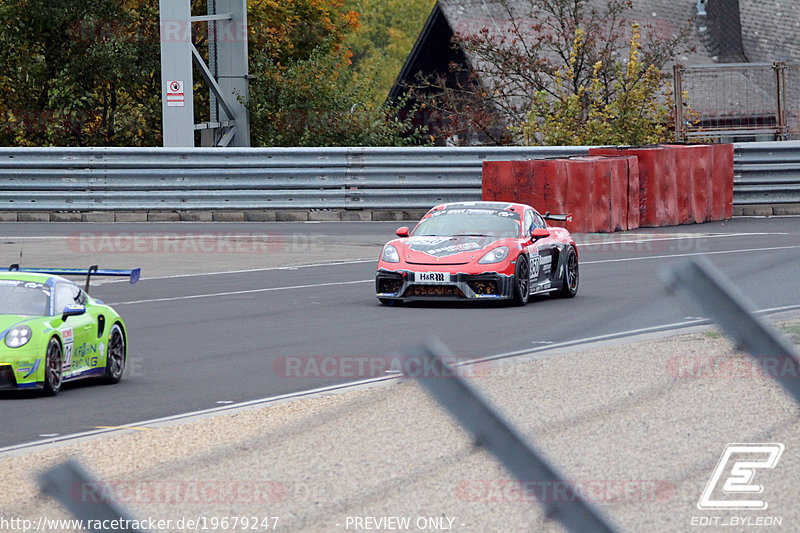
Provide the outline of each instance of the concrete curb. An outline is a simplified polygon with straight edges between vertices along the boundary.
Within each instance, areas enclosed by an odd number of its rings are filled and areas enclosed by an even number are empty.
[[[733,216],[775,216],[796,215],[800,215],[800,204],[777,204],[773,205],[737,205],[733,206]]]

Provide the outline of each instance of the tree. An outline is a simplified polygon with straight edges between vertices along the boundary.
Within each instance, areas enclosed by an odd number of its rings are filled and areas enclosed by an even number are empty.
[[[347,44],[354,53],[352,60],[355,71],[355,78],[361,81],[373,82],[374,90],[370,97],[373,102],[378,103],[384,102],[414,45],[436,0],[345,0],[346,7],[360,14],[360,26],[347,38]]]
[[[451,65],[450,86],[443,75],[422,80],[413,90],[428,109],[439,116],[444,136],[464,138],[476,133],[497,144],[579,141],[591,117],[592,128],[605,124],[619,133],[625,128],[624,121],[639,113],[643,119],[636,121],[637,128],[649,127],[650,121],[658,121],[653,131],[661,131],[663,97],[668,82],[661,69],[684,47],[689,25],[672,35],[663,35],[651,26],[638,27],[626,18],[633,8],[630,0],[605,0],[599,10],[595,7],[601,3],[584,0],[487,0],[493,12],[503,14],[493,18],[493,26],[457,33],[453,43],[465,51],[470,65]],[[623,56],[634,60],[633,64],[623,65]],[[603,136],[602,128],[593,139]],[[654,138],[647,133],[640,138]]]
[[[157,5],[150,1],[99,0],[77,4],[68,0],[0,0],[0,94],[0,113],[6,126],[0,132],[0,143],[7,145],[160,145],[160,79]]]
[[[158,0],[94,0],[88,3],[71,0],[0,0],[0,116],[4,120],[0,133],[0,145],[30,146],[157,146],[161,144],[161,104],[160,45]],[[343,0],[249,0],[248,4],[253,144],[262,146],[356,144],[407,144],[419,141],[404,121],[397,119],[393,108],[374,103],[374,80],[358,78],[351,63],[352,54],[346,41],[359,25],[359,14],[344,7]],[[208,118],[208,89],[198,75],[194,83],[197,120]],[[202,55],[207,52],[206,26],[195,24],[192,38]],[[193,14],[205,13],[206,0],[191,0]]]
[[[672,107],[671,87],[664,79],[663,73],[652,64],[645,67],[641,60],[641,46],[638,25],[634,24],[626,65],[616,62],[610,91],[617,96],[611,100],[599,74],[603,66],[601,62],[595,63],[592,75],[587,86],[578,86],[574,93],[574,69],[558,70],[555,77],[555,96],[543,90],[537,93],[531,109],[517,131],[522,137],[525,144],[564,145],[645,145],[666,141],[668,133],[667,121]],[[583,32],[578,29],[569,64],[574,65],[584,43]]]
[[[359,26],[359,15],[351,10],[345,10],[342,0],[262,0],[251,4],[249,15],[251,19],[251,73],[253,77],[250,88],[251,137],[253,145],[272,146],[295,146],[400,145],[419,144],[422,135],[413,131],[410,121],[398,118],[396,107],[374,103],[374,79],[357,77],[352,64],[353,54],[347,45],[347,40]]]

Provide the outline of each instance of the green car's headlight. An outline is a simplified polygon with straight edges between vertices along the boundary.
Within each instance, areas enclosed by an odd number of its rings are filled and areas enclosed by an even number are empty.
[[[23,346],[29,342],[32,336],[32,332],[31,328],[25,325],[12,328],[5,336],[5,344],[11,348],[18,348]]]

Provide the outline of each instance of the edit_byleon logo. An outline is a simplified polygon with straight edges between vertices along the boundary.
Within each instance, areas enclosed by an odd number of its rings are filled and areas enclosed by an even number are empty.
[[[764,493],[764,487],[753,480],[763,469],[775,469],[784,450],[784,443],[734,443],[727,445],[718,462],[709,481],[696,506],[702,510],[764,510],[768,508],[766,499],[758,499],[753,496]]]

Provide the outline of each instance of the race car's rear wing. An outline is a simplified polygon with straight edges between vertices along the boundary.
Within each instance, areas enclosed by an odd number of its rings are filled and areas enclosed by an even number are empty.
[[[573,218],[571,214],[551,214],[548,210],[543,216],[544,220],[549,220],[563,222],[572,222],[572,218]]]
[[[61,268],[22,268],[17,264],[13,264],[6,269],[0,267],[0,272],[38,273],[65,276],[86,276],[85,292],[89,292],[90,281],[92,276],[130,277],[130,284],[134,284],[140,280],[141,268],[130,269],[126,270],[122,269],[99,269],[98,265],[94,265],[87,269]]]

